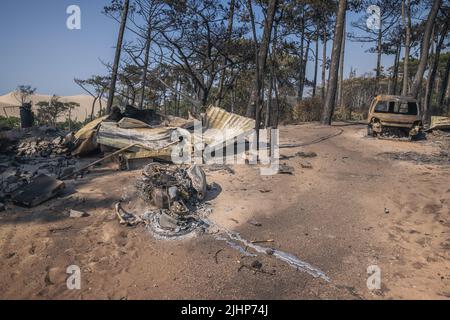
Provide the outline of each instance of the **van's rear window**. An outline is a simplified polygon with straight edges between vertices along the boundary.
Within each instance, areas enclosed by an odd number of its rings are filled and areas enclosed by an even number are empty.
[[[390,113],[394,114],[413,115],[417,115],[418,113],[418,108],[416,103],[414,102],[407,102],[409,103],[403,102],[401,103],[397,102],[390,102],[380,101],[375,108],[375,112],[380,113]]]

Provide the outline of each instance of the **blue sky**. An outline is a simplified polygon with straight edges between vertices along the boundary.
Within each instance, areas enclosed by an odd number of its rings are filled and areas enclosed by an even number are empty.
[[[113,59],[118,26],[116,22],[108,18],[101,13],[103,7],[110,2],[106,0],[2,0],[0,15],[0,40],[7,45],[0,47],[0,95],[7,93],[15,89],[19,84],[28,84],[37,88],[38,93],[64,95],[82,94],[84,92],[73,82],[73,78],[86,78],[93,74],[106,74],[106,69],[98,59],[108,62]],[[348,42],[346,48],[345,73],[347,77],[351,67],[359,74],[371,71],[375,68],[375,54],[365,53],[367,48],[360,43]],[[77,5],[81,7],[82,21],[82,30],[67,30],[66,25],[67,15],[66,10],[69,5]],[[392,57],[383,57],[383,63],[391,65]],[[348,31],[351,21],[357,18],[355,14],[351,13],[348,20]],[[313,62],[308,67],[308,78],[312,78],[312,72]]]

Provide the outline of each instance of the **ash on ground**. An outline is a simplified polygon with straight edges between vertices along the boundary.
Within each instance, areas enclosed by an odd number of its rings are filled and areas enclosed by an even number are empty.
[[[438,151],[431,154],[420,153],[414,152],[392,152],[382,153],[377,156],[393,160],[398,160],[403,161],[412,162],[416,164],[445,165],[450,165],[450,132],[435,130],[427,134],[427,140],[437,147]]]

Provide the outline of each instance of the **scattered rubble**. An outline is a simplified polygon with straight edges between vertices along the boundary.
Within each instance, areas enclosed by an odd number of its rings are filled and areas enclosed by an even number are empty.
[[[288,156],[286,155],[282,155],[280,156],[280,160],[290,160],[290,159],[299,157],[300,158],[315,158],[318,156],[317,153],[313,152],[305,152],[301,151],[303,152],[298,152],[293,155]]]
[[[195,165],[188,168],[161,164],[159,163],[151,163],[144,168],[142,177],[137,181],[136,186],[139,195],[150,206],[155,208],[140,215],[136,215],[125,211],[122,207],[120,203],[116,205],[116,213],[118,216],[121,224],[129,226],[136,226],[140,224],[145,224],[157,237],[166,238],[180,238],[197,230],[203,226],[203,231],[209,226],[201,219],[210,215],[211,211],[208,204],[203,202],[206,198],[207,188],[206,175],[200,167]]]
[[[295,154],[295,156],[303,158],[314,158],[318,156],[317,153],[313,152],[299,152]]]
[[[84,212],[71,209],[69,212],[70,219],[71,218],[83,218],[91,216],[88,213]]]
[[[304,169],[313,169],[313,165],[309,162],[303,161],[301,162],[300,163],[301,167]]]
[[[50,141],[45,139],[39,138],[32,138],[22,142],[18,145],[16,155],[18,157],[42,157],[47,158],[53,156],[53,158],[60,155],[68,154],[70,151],[68,144],[65,141],[64,137],[59,136]]]
[[[378,156],[394,160],[398,160],[412,162],[418,164],[450,165],[450,132],[443,130],[439,130],[435,129],[429,131],[426,135],[426,139],[432,143],[439,150],[431,154],[420,153],[414,152],[390,152],[378,154]]]
[[[110,159],[119,163],[120,168],[138,169],[152,161],[165,161],[171,163],[173,148],[183,142],[183,139],[172,139],[175,132],[182,138],[186,132],[194,138],[197,133],[193,131],[193,119],[186,119],[162,116],[151,110],[139,110],[128,105],[123,113],[116,107],[112,115],[99,118],[91,122],[74,134],[68,134],[53,128],[39,127],[24,130],[18,129],[0,133],[0,143],[3,152],[0,156],[0,201],[9,200],[14,195],[17,203],[23,203],[22,199],[18,199],[17,193],[23,194],[22,188],[34,188],[33,183],[40,180],[40,176],[64,180],[72,177],[76,178],[91,167]],[[211,148],[234,142],[237,137],[244,137],[251,134],[255,125],[254,120],[227,112],[221,108],[209,107],[202,120],[202,131],[204,143]],[[187,191],[174,188],[162,192],[160,187],[154,189],[153,199],[161,210],[188,214],[192,199],[183,198]],[[201,200],[206,193],[206,184],[199,190],[199,185],[204,179],[204,170],[193,166],[192,171],[186,172],[191,180],[191,186],[196,192],[197,200]],[[83,167],[82,161],[73,157],[82,157],[91,155],[96,152],[104,152],[104,157]],[[235,171],[227,166],[207,165],[207,171],[224,170],[231,174]],[[183,201],[174,200],[169,209],[165,205],[167,196],[180,199]],[[227,129],[230,134],[226,139],[221,135],[217,135],[217,130]],[[39,201],[25,198],[25,206],[34,206]],[[49,189],[55,184],[47,180]],[[182,190],[185,194],[177,194]],[[186,143],[191,143],[187,138]]]
[[[257,227],[261,227],[262,225],[261,223],[253,219],[249,220],[248,223],[252,225]]]
[[[427,134],[427,140],[431,141],[431,142],[439,148],[440,148],[443,153],[447,153],[450,154],[450,131],[438,130],[434,130]]]
[[[75,170],[78,161],[74,159],[70,153],[71,144],[70,141],[70,136],[65,137],[65,133],[58,130],[44,127],[20,131],[14,130],[15,134],[5,135],[10,138],[3,138],[8,141],[7,146],[0,156],[0,199],[9,199],[22,188],[36,180],[39,181],[39,177],[44,175],[56,179],[69,172]]]
[[[211,165],[203,166],[203,169],[207,172],[211,172],[224,171],[234,176],[235,172],[230,166],[221,164],[209,164]]]
[[[380,132],[377,136],[378,139],[383,140],[387,140],[406,141],[411,141],[408,131],[403,130],[402,128],[392,127],[384,127],[382,132]]]
[[[426,154],[414,152],[390,152],[378,154],[379,157],[381,157],[393,160],[398,160],[412,162],[416,164],[427,164],[446,165],[450,165],[450,157],[448,152],[443,152],[431,154]]]
[[[56,196],[59,192],[65,188],[65,183],[54,178],[41,174],[35,178],[28,184],[20,188],[13,193],[12,198],[13,202],[18,205],[28,207],[33,207],[38,205]]]
[[[166,237],[185,235],[191,232],[204,223],[199,219],[207,212],[202,212],[200,205],[205,199],[207,190],[206,176],[203,170],[199,167],[195,165],[189,168],[175,167],[154,163],[152,163],[143,170],[143,176],[137,183],[137,187],[142,198],[156,206],[157,209],[146,213],[143,218],[149,223],[150,227],[155,234]]]
[[[120,223],[120,224],[125,225],[131,227],[133,227],[143,223],[143,220],[139,217],[133,214],[128,212],[123,209],[121,203],[117,203],[115,206],[116,213],[119,219]]]
[[[279,167],[278,173],[280,174],[293,175],[294,173],[294,168],[291,166],[286,165],[288,164],[280,164]]]
[[[251,267],[255,269],[259,269],[258,270],[262,269],[263,266],[261,262],[257,260],[256,260],[252,262]]]

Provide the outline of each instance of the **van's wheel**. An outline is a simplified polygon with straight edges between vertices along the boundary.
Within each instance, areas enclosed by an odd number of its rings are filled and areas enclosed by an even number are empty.
[[[426,135],[421,129],[417,134],[413,135],[410,135],[410,141],[417,141],[426,140]]]
[[[368,125],[367,130],[367,136],[372,137],[376,136],[374,134],[374,133],[372,125]]]

